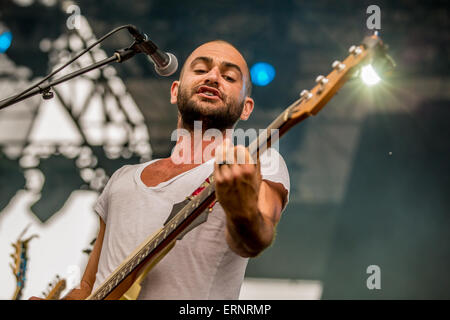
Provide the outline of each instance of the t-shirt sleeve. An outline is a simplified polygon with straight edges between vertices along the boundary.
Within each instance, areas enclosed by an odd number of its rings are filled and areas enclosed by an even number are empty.
[[[108,208],[110,195],[111,191],[111,187],[119,172],[122,168],[117,170],[113,173],[113,174],[109,179],[107,183],[94,205],[94,211],[100,216],[102,220],[106,223],[108,214]]]
[[[289,201],[290,182],[289,173],[285,162],[283,158],[278,151],[273,148],[268,148],[260,157],[261,171],[262,179],[277,183],[279,183],[283,185],[287,192],[285,199],[283,199],[283,205],[282,212],[287,205]]]

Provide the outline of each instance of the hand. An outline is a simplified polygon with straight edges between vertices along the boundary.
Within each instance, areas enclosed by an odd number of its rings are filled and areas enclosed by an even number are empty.
[[[234,147],[228,140],[224,145],[217,148],[214,176],[216,196],[226,214],[226,240],[230,248],[237,254],[243,257],[254,257],[258,255],[273,242],[276,224],[279,220],[282,208],[283,198],[287,192],[281,184],[263,181],[261,171],[259,159],[254,161],[245,147],[241,146]]]
[[[228,217],[232,220],[246,221],[251,222],[257,212],[258,201],[258,197],[262,179],[260,169],[260,165],[259,161],[255,161],[243,145],[233,146],[229,140],[225,139],[223,145],[218,147],[215,152],[216,160],[214,173],[214,177],[216,194],[218,200],[224,209]]]
[[[83,290],[77,289],[73,289],[73,290],[69,292],[66,296],[63,297],[59,300],[83,300],[87,297],[89,296],[89,292],[87,292]]]

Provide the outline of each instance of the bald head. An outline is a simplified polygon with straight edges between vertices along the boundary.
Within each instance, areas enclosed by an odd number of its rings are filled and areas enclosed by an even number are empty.
[[[245,96],[251,96],[252,87],[249,69],[245,60],[241,53],[233,45],[226,41],[222,40],[213,40],[205,43],[196,48],[189,56],[186,60],[180,72],[180,81],[183,77],[186,67],[191,65],[197,59],[202,59],[207,61],[209,57],[209,53],[222,58],[224,65],[236,68],[242,76],[244,87]]]

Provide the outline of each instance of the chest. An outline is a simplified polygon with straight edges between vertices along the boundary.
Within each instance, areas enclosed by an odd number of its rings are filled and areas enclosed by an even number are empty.
[[[140,178],[144,184],[148,187],[152,187],[156,186],[161,183],[169,180],[181,174],[198,166],[197,164],[191,164],[185,165],[183,164],[179,165],[175,165],[172,161],[163,159],[152,163],[145,167],[141,174]]]

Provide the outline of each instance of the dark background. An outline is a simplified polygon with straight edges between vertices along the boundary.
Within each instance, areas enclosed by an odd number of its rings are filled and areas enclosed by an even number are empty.
[[[366,8],[373,3],[381,8],[381,36],[390,47],[390,53],[397,63],[396,73],[384,84],[368,89],[355,82],[348,83],[317,117],[309,119],[290,131],[280,142],[280,151],[289,167],[291,182],[290,202],[279,224],[275,243],[259,257],[250,261],[246,276],[258,277],[320,280],[323,284],[323,299],[450,299],[450,193],[449,18],[448,3],[444,1],[249,1],[92,1],[76,1],[98,38],[118,26],[131,23],[143,30],[162,48],[175,54],[181,63],[198,44],[215,39],[231,41],[242,52],[250,66],[259,60],[271,63],[277,69],[274,81],[265,87],[254,87],[253,96],[257,105],[251,119],[241,126],[262,128],[298,97],[300,90],[312,87],[317,74],[328,74],[332,61],[345,58],[349,45],[358,44],[368,33]],[[29,67],[35,78],[49,73],[48,56],[38,48],[42,37],[54,39],[66,31],[66,14],[56,7],[47,7],[38,2],[22,8],[11,1],[0,0],[0,18],[14,34],[13,44],[6,54],[17,64]],[[170,135],[176,124],[176,110],[169,102],[169,87],[178,74],[166,79],[159,78],[142,55],[115,67],[147,120],[154,159],[170,154]],[[131,43],[129,36],[124,32],[104,42],[101,46],[108,54]],[[367,290],[367,267],[374,264],[381,267],[381,290]],[[1,172],[2,185],[7,177],[7,169]],[[23,177],[17,176],[14,181],[21,185]]]

